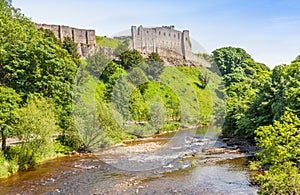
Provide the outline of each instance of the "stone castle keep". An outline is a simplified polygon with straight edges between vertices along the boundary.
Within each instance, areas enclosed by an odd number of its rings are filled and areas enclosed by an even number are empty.
[[[147,56],[153,52],[157,53],[161,56],[168,59],[172,58],[173,63],[177,60],[179,64],[182,63],[190,62],[193,64],[200,64],[207,65],[207,62],[200,58],[196,56],[192,53],[192,46],[190,41],[189,32],[188,30],[179,31],[175,30],[175,26],[166,26],[150,28],[145,28],[142,26],[137,27],[132,25],[131,30],[131,36],[115,37],[121,39],[130,39],[130,49],[135,49],[141,52],[143,56]]]
[[[82,57],[86,57],[96,52],[97,52],[98,48],[96,44],[96,39],[95,30],[92,30],[80,29],[67,26],[59,25],[39,24],[35,24],[36,28],[40,29],[41,28],[51,30],[57,38],[63,41],[65,37],[70,37],[74,42],[78,44],[78,52]]]
[[[132,41],[131,45],[132,49],[135,49],[139,51],[144,55],[148,55],[149,53],[154,52],[161,54],[164,56],[169,56],[167,55],[182,57],[187,60],[192,52],[189,37],[189,31],[185,30],[182,32],[175,30],[174,26],[166,26],[151,28],[144,28],[140,25],[137,29],[136,26],[131,26],[131,35]]]

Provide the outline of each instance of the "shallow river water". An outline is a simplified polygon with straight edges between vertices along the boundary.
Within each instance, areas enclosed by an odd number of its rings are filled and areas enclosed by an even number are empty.
[[[67,156],[48,161],[37,167],[29,171],[15,174],[7,179],[0,180],[0,194],[256,194],[257,188],[250,184],[249,172],[247,168],[248,159],[246,154],[230,152],[211,153],[205,152],[207,148],[228,148],[225,143],[213,136],[204,135],[201,133],[195,134],[188,131],[182,131],[177,133],[178,137],[171,134],[159,136],[149,139],[130,142],[116,147],[112,147],[98,152],[94,154],[84,155]]]

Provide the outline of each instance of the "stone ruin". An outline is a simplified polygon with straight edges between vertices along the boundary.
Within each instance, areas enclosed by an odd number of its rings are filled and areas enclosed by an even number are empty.
[[[50,30],[54,33],[55,37],[63,41],[65,37],[70,37],[74,42],[78,44],[78,52],[82,58],[85,58],[97,52],[99,49],[96,43],[96,39],[95,30],[92,30],[80,29],[67,26],[59,25],[39,24],[35,24],[35,28],[40,29],[41,28]]]

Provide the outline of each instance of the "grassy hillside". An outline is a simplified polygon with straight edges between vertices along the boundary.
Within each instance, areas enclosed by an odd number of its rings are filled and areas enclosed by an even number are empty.
[[[186,67],[166,67],[161,79],[170,84],[182,101],[181,106],[186,107],[182,110],[189,110],[190,115],[196,115],[200,116],[200,123],[206,123],[212,120],[213,111],[214,105],[222,104],[222,99],[218,95],[218,88],[222,80],[221,77],[214,73],[203,67],[196,68]],[[207,74],[210,80],[207,86],[203,89],[198,78],[199,73]]]
[[[100,112],[98,117],[102,126],[103,135],[101,139],[105,140],[106,144],[111,144],[119,142],[133,135],[141,135],[154,133],[158,131],[173,130],[177,128],[181,125],[188,125],[209,124],[214,118],[215,111],[214,109],[223,103],[222,97],[219,97],[220,91],[218,88],[223,80],[218,75],[203,67],[188,67],[162,66],[163,72],[155,79],[149,75],[147,76],[145,69],[133,66],[130,72],[126,72],[121,62],[109,62],[101,77],[97,78],[93,76],[82,76],[81,84],[78,89],[81,92],[78,110],[83,112],[77,116],[84,116],[91,115],[90,111],[95,111]],[[87,75],[89,70],[97,70],[97,63],[93,64],[93,60],[86,59],[92,62],[83,70],[82,74]],[[209,83],[205,86],[199,75],[204,75],[209,78]],[[83,130],[83,135],[92,128],[88,125]],[[98,55],[97,60],[101,61],[105,56]],[[139,80],[143,82],[139,84],[133,84]],[[96,97],[96,102],[92,101],[92,96]],[[132,124],[135,122],[140,122],[137,124]],[[91,124],[95,123],[91,120]]]
[[[96,42],[99,47],[103,47],[116,49],[118,46],[124,42],[123,40],[119,40],[111,38],[104,36],[96,36]]]

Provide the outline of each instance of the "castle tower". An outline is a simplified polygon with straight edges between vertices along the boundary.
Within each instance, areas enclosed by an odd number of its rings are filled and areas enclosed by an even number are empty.
[[[145,53],[144,48],[145,44],[145,40],[144,36],[143,27],[141,24],[138,28],[138,32],[139,42],[141,44],[138,44],[138,48],[140,48],[140,51],[143,53],[141,54]]]
[[[189,32],[188,30],[184,30],[182,34],[182,50],[183,58],[187,60],[188,60],[189,56],[189,55],[191,52],[191,48],[189,36]]]
[[[132,49],[136,49],[136,46],[137,42],[136,44],[137,39],[136,41],[137,36],[136,38],[137,35],[136,32],[137,34],[136,30],[136,26],[131,26],[131,30],[132,40]]]

